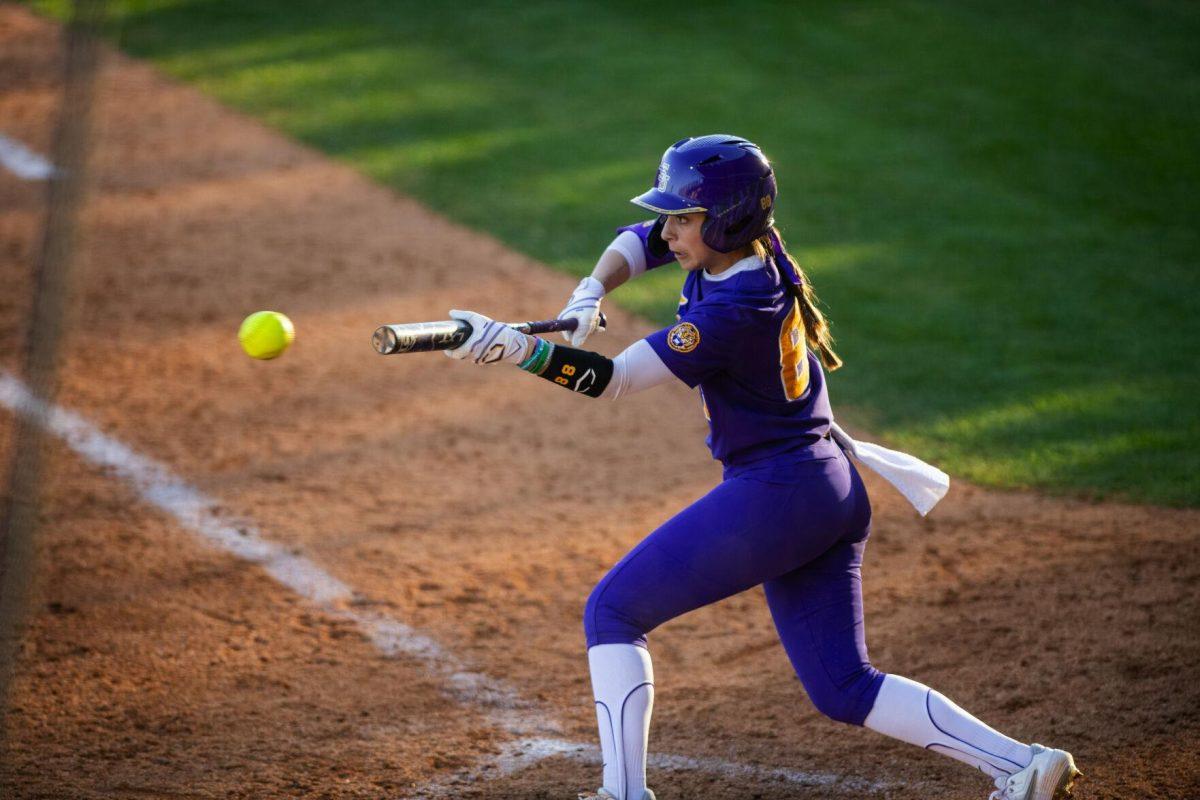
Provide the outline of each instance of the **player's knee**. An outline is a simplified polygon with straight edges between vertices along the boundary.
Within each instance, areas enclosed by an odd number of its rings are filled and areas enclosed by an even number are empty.
[[[595,587],[589,595],[586,602],[583,616],[584,630],[587,641],[589,647],[594,645],[595,636],[598,625],[597,616],[599,612],[600,599],[599,594],[602,584]]]
[[[819,692],[810,692],[810,698],[818,711],[832,720],[848,724],[861,724],[857,708],[852,698],[839,691],[826,690]],[[866,719],[864,714],[861,719]]]
[[[883,674],[870,665],[865,665],[861,671],[840,681],[835,681],[824,674],[821,679],[810,679],[803,682],[813,704],[820,713],[836,721],[853,725],[862,725],[873,705],[883,678]]]
[[[599,583],[589,595],[584,612],[584,629],[588,647],[604,644],[624,643],[637,644],[645,644],[645,629],[637,621],[621,601],[619,593],[610,591],[609,581],[605,580]]]

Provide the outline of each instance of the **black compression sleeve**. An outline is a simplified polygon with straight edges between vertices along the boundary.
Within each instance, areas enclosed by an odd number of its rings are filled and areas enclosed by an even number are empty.
[[[561,345],[551,345],[553,348],[545,368],[537,373],[542,377],[557,384],[591,397],[599,397],[612,379],[614,368],[612,360],[598,353]]]

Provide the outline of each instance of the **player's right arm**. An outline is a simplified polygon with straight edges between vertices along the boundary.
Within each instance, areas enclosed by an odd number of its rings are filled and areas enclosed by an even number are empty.
[[[676,260],[675,256],[661,236],[665,216],[618,228],[618,237],[609,245],[609,250],[616,250],[624,256],[630,271],[629,278],[637,277],[645,272]]]
[[[602,254],[590,276],[580,281],[558,318],[576,318],[579,324],[573,332],[564,331],[563,336],[573,347],[580,347],[597,328],[600,303],[604,296],[629,280],[647,271],[675,260],[674,256],[661,238],[661,220],[650,220],[619,228],[617,236]]]

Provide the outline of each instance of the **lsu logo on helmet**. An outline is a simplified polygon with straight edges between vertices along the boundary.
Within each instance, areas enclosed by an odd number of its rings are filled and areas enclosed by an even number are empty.
[[[669,330],[667,337],[668,345],[677,352],[688,353],[696,349],[700,341],[700,333],[697,327],[689,322],[681,322]]]

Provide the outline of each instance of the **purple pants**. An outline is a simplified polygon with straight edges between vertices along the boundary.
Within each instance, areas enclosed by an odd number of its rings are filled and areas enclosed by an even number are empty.
[[[861,560],[869,533],[871,508],[858,472],[838,448],[830,446],[828,458],[743,470],[727,469],[723,482],[658,528],[634,548],[599,582],[587,601],[584,618],[588,646],[613,643],[646,644],[645,634],[668,620],[763,583],[770,611],[789,659],[816,708],[835,720],[861,725],[871,709],[884,676],[868,662],[861,592]]]

